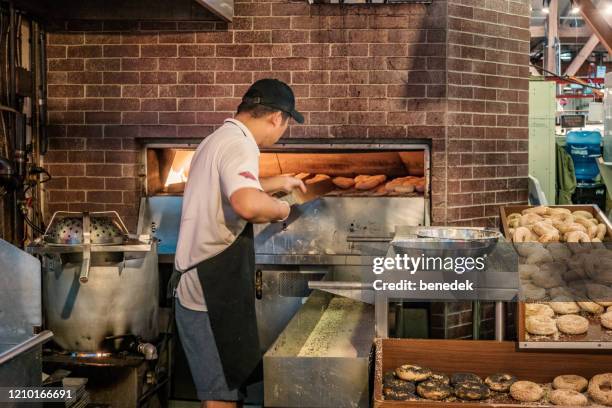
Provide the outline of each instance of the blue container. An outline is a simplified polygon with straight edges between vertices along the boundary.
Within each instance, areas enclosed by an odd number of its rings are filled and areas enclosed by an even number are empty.
[[[569,131],[566,137],[566,150],[572,157],[574,164],[576,178],[578,182],[592,182],[598,176],[599,172],[596,160],[597,157],[601,156],[601,134],[597,131]]]

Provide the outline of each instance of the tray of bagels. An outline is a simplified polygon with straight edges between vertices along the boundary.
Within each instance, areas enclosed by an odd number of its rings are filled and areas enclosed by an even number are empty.
[[[373,408],[396,407],[445,407],[470,408],[493,407],[560,407],[597,407],[612,406],[612,353],[597,353],[591,350],[569,350],[562,353],[555,350],[518,350],[513,341],[406,339],[376,339],[373,402]]]
[[[517,323],[520,348],[601,349],[612,349],[612,225],[597,205],[531,206],[500,206],[501,225],[506,238],[512,242],[519,255],[520,298],[518,304]]]

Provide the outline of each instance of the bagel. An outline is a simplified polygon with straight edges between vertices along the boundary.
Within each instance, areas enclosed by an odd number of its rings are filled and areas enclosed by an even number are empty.
[[[429,379],[435,381],[441,382],[448,385],[449,383],[450,385],[450,378],[446,375],[442,373],[432,373]]]
[[[523,215],[527,214],[531,214],[544,215],[549,214],[550,210],[550,208],[546,206],[536,206],[538,207],[533,207],[525,209],[522,212]]]
[[[535,402],[540,400],[544,395],[544,390],[537,384],[533,382],[529,381],[516,381],[510,388],[510,394],[515,400],[523,402]]]
[[[384,398],[387,400],[402,401],[415,400],[418,398],[415,394],[401,390],[397,390],[393,388],[383,388]]]
[[[539,315],[549,317],[554,317],[555,313],[551,307],[545,304],[541,303],[525,303],[525,315],[526,317]]]
[[[519,277],[522,279],[527,279],[525,280],[531,279],[531,277],[535,272],[539,271],[539,267],[537,265],[529,264],[519,264],[518,267]]]
[[[419,383],[417,387],[417,391],[418,395],[424,398],[431,400],[442,400],[448,397],[452,394],[452,388],[448,385],[444,383],[438,381],[430,380],[426,380]]]
[[[565,235],[565,239],[567,242],[574,243],[586,243],[590,242],[590,239],[588,235],[583,231],[571,231],[573,232],[569,232]]]
[[[543,300],[546,296],[546,289],[538,287],[530,283],[522,284],[520,288],[521,290],[521,294],[522,300]]]
[[[602,224],[598,224],[597,227],[598,230],[596,238],[602,241],[603,241],[607,233],[607,227],[605,224],[601,223]]]
[[[553,208],[549,208],[549,209],[548,213],[552,216],[559,214],[570,214],[571,216],[572,211],[566,208],[554,207]]]
[[[557,327],[559,331],[567,334],[576,335],[583,334],[587,332],[589,327],[589,321],[585,318],[581,316],[572,314],[567,314],[557,318],[556,321]]]
[[[547,289],[564,285],[563,281],[560,277],[558,273],[552,271],[546,270],[542,268],[532,275],[531,279],[534,285]]]
[[[430,369],[414,365],[407,364],[399,367],[395,370],[396,376],[401,379],[407,381],[423,381],[427,379],[431,376],[432,372]]]
[[[490,391],[488,387],[484,383],[474,382],[462,382],[455,385],[454,390],[455,395],[459,398],[465,400],[481,400],[490,397]]]
[[[552,335],[557,333],[557,327],[554,319],[550,317],[541,315],[535,315],[533,316],[526,317],[525,323],[525,327],[527,331],[531,334],[538,335]]]
[[[590,313],[595,314],[601,314],[605,310],[603,306],[602,306],[597,303],[589,301],[577,301],[577,302],[581,309]]]
[[[607,329],[612,330],[612,307],[607,309],[609,310],[600,316],[600,321],[602,326]]]
[[[333,184],[342,189],[349,189],[355,185],[355,183],[354,179],[346,177],[336,177],[332,179]]]
[[[555,313],[563,315],[568,314],[573,314],[577,313],[581,310],[578,304],[569,297],[568,296],[560,295],[561,296],[554,297],[549,304],[549,305]]]
[[[515,229],[514,233],[513,238],[512,237],[513,242],[521,243],[522,242],[528,242],[530,241],[532,236],[532,232],[526,227],[519,227]]]
[[[543,219],[540,215],[533,213],[528,213],[523,215],[522,215],[519,221],[519,225],[521,226],[525,226],[532,225],[543,220]]]
[[[586,211],[578,210],[573,212],[572,213],[573,217],[591,219],[593,218],[593,215]]]
[[[485,384],[492,390],[498,392],[508,392],[512,384],[517,381],[516,377],[510,374],[502,373],[497,373],[489,376],[485,378]]]
[[[588,230],[589,228],[593,226],[597,226],[598,224],[597,220],[593,219],[589,219],[578,217],[573,219],[576,220],[573,222],[582,225]]]
[[[509,220],[516,219],[520,219],[522,214],[516,213],[510,213],[512,214],[508,215],[506,219]]]
[[[538,264],[554,262],[552,256],[548,250],[544,249],[530,254],[527,258],[525,262],[527,264]]]
[[[450,381],[451,385],[455,386],[456,385],[460,383],[471,382],[482,383],[483,381],[479,376],[473,373],[458,372],[460,373],[451,374]]]
[[[593,301],[605,307],[612,306],[612,288],[608,286],[604,285],[591,283],[586,283],[588,297]]]
[[[551,218],[554,224],[555,222],[562,223],[573,223],[575,219],[573,215],[571,213],[562,212],[558,213],[551,214]]]
[[[549,395],[549,399],[553,404],[558,405],[572,407],[586,406],[588,403],[588,398],[579,392],[572,390],[558,389],[552,391]]]
[[[376,187],[380,184],[385,182],[387,176],[383,175],[377,175],[373,176],[369,176],[365,179],[361,179],[358,182],[356,177],[355,182],[355,189],[360,190],[368,190],[372,189]]]
[[[576,375],[560,375],[555,377],[552,383],[553,388],[558,389],[568,390],[572,390],[578,392],[582,392],[586,389],[588,385],[588,381],[584,377]]]
[[[567,234],[571,232],[578,231],[582,232],[587,233],[587,229],[584,225],[577,223],[573,223],[564,227],[562,233]]]
[[[612,373],[605,373],[596,375],[589,381],[588,389],[588,393],[591,398],[596,402],[603,405],[612,406]]]

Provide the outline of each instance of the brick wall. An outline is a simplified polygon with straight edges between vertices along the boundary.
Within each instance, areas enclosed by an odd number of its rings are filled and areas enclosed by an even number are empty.
[[[298,108],[305,113],[306,126],[292,126],[287,137],[364,138],[427,138],[433,140],[433,221],[439,223],[486,224],[498,204],[526,200],[527,104],[528,0],[437,1],[429,5],[350,6],[310,5],[306,2],[264,1],[236,2],[234,23],[209,22],[68,22],[48,37],[50,151],[44,159],[55,179],[47,185],[47,210],[118,210],[134,229],[140,193],[138,137],[205,137],[226,117],[232,114],[248,84],[261,77],[276,77],[291,84],[298,98]]]

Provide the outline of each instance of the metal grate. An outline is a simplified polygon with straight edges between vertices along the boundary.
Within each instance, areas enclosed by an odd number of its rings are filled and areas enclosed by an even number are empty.
[[[283,272],[279,274],[278,287],[280,297],[306,297],[310,295],[311,291],[308,287],[308,281],[318,281],[322,279],[325,273],[311,273],[289,272]]]

